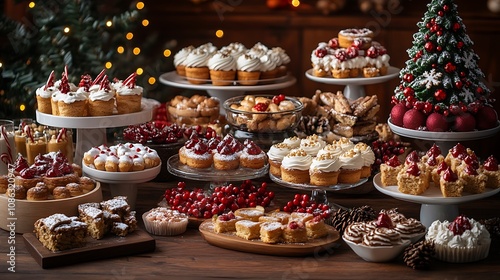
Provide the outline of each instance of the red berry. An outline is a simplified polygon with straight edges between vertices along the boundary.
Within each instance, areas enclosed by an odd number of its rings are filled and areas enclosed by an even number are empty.
[[[387,213],[383,212],[378,215],[376,223],[377,227],[394,228],[394,224],[393,224],[392,220]]]

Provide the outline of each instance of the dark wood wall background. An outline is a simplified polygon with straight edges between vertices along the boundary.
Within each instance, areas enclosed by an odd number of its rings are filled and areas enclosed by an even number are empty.
[[[289,88],[276,91],[295,96],[312,96],[316,90],[331,91],[340,90],[344,87],[317,83],[306,78],[304,72],[310,68],[310,54],[318,42],[325,41],[337,36],[338,30],[355,27],[368,27],[375,31],[376,39],[386,47],[391,57],[391,65],[402,68],[408,58],[406,51],[412,44],[412,36],[417,30],[416,23],[422,19],[428,1],[417,1],[403,0],[397,8],[389,7],[380,14],[363,13],[358,9],[357,1],[347,1],[346,7],[340,11],[325,16],[315,6],[317,0],[303,0],[301,7],[276,10],[268,9],[265,0],[209,0],[197,4],[187,1],[151,1],[148,5],[148,15],[153,29],[159,32],[159,38],[167,42],[173,53],[188,45],[199,45],[210,41],[219,48],[232,42],[240,42],[248,46],[261,42],[268,46],[282,46],[291,57],[290,71],[297,79],[297,84]],[[459,13],[465,24],[469,35],[475,44],[473,49],[480,57],[479,65],[486,76],[487,82],[497,100],[500,89],[500,14],[496,14],[487,9],[487,0],[457,0]],[[388,117],[390,110],[390,99],[400,79],[396,78],[388,82],[364,87],[367,94],[377,94],[382,108],[378,117],[381,122]],[[490,144],[500,140],[499,133],[494,137],[479,141],[478,149],[482,149],[486,153],[500,156],[499,149]],[[215,33],[219,28],[225,32],[223,38],[216,38]],[[500,113],[500,100],[494,104],[496,109]]]

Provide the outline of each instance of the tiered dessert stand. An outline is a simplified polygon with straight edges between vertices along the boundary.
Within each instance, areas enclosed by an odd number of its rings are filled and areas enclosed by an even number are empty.
[[[465,194],[461,197],[443,197],[438,188],[431,188],[422,195],[408,195],[399,192],[396,186],[383,187],[380,180],[379,175],[374,177],[374,186],[381,192],[397,199],[408,201],[421,204],[420,219],[423,224],[428,227],[434,220],[445,220],[452,221],[459,213],[459,204],[488,197],[494,195],[500,191],[500,188],[494,189],[486,189],[485,193],[477,194]],[[459,142],[464,141],[477,140],[491,137],[500,131],[500,122],[497,127],[490,129],[477,131],[463,132],[434,132],[414,130],[405,128],[393,124],[389,118],[388,124],[392,131],[397,134],[404,137],[435,142],[438,147],[445,153]],[[428,147],[420,147],[422,151],[428,149]]]
[[[221,104],[229,98],[244,95],[246,92],[272,90],[286,88],[296,83],[296,79],[291,74],[287,73],[287,75],[282,77],[272,79],[258,80],[256,85],[240,85],[237,80],[231,81],[231,85],[225,86],[216,86],[212,85],[210,80],[200,80],[204,84],[193,84],[187,81],[186,77],[181,76],[176,73],[176,71],[170,71],[159,76],[159,81],[167,85],[175,87],[182,88],[207,91],[210,96],[218,98]],[[220,105],[221,114],[224,115],[225,113],[224,109]]]
[[[83,154],[91,148],[97,146],[107,143],[106,128],[119,127],[143,123],[151,120],[153,115],[153,108],[157,105],[157,101],[142,98],[142,110],[139,112],[127,114],[91,117],[71,117],[57,116],[36,111],[36,119],[38,123],[51,126],[70,128],[76,129],[77,134],[76,141],[74,163],[82,163]],[[143,183],[155,178],[160,171],[160,167],[145,171],[135,172],[131,172],[127,174],[120,172],[115,173],[99,171],[89,168],[82,164],[83,172],[94,179],[101,182],[109,183],[112,196],[121,195],[127,195],[130,206],[134,208],[137,190],[137,183]]]
[[[305,74],[307,78],[313,81],[326,84],[339,85],[345,85],[343,92],[344,96],[350,100],[354,100],[360,97],[365,97],[364,85],[376,84],[388,81],[398,76],[400,69],[390,66],[386,75],[368,78],[361,77],[357,78],[343,78],[321,77],[314,76],[312,73],[312,69],[307,70]]]
[[[209,188],[205,190],[208,193],[212,193],[215,187],[220,186],[224,186],[228,184],[228,182],[248,180],[251,179],[259,178],[267,174],[269,165],[267,164],[260,169],[240,168],[233,170],[218,170],[212,167],[208,168],[192,168],[187,165],[180,163],[178,155],[173,155],[168,159],[167,164],[168,171],[172,174],[178,177],[199,181],[210,182]]]

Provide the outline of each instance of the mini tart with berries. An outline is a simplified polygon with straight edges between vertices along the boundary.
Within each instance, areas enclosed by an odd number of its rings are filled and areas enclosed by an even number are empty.
[[[491,188],[500,188],[500,167],[497,160],[494,156],[491,155],[486,159],[481,167],[480,167],[482,172],[486,175],[488,179],[486,185],[486,187]]]
[[[213,164],[215,169],[220,170],[231,170],[239,168],[240,160],[238,151],[233,150],[228,144],[221,142],[217,148],[213,156]]]
[[[206,143],[203,139],[198,140],[191,149],[185,149],[186,161],[186,165],[193,168],[208,168],[212,166],[213,162],[213,156]]]
[[[247,139],[244,143],[244,148],[239,158],[239,162],[241,167],[249,168],[254,169],[259,169],[265,166],[267,159],[266,153],[258,146],[251,140]]]
[[[460,143],[458,143],[450,149],[447,154],[445,158],[445,162],[446,162],[448,166],[450,166],[453,171],[456,172],[456,168],[460,165],[463,159],[468,155],[473,154],[473,151],[466,147]]]
[[[415,195],[419,195],[425,192],[429,187],[429,176],[423,165],[416,162],[412,162],[408,165],[403,167],[397,176],[398,186],[398,190],[402,193]]]

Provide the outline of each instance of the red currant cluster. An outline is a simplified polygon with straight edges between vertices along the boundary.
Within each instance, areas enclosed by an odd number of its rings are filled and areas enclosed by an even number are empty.
[[[203,189],[197,188],[193,190],[186,190],[186,182],[179,182],[176,187],[166,190],[164,196],[166,201],[173,210],[177,210],[182,213],[185,213],[192,217],[208,219],[215,215],[219,215],[245,207],[255,207],[259,205],[264,207],[269,206],[275,195],[273,191],[268,191],[266,181],[259,186],[254,185],[251,180],[246,180],[239,186],[232,184],[224,186],[215,187],[213,193],[209,196],[205,194]]]
[[[325,219],[329,218],[331,214],[331,210],[329,205],[322,203],[317,203],[311,200],[310,196],[307,194],[295,194],[293,200],[287,202],[285,206],[283,206],[283,211],[291,213],[292,212],[309,213],[315,216],[320,216]]]
[[[371,147],[375,155],[376,160],[373,166],[373,170],[378,171],[381,164],[389,160],[394,155],[398,156],[404,153],[406,146],[402,142],[391,140],[387,141],[383,141],[379,139],[372,142]]]

